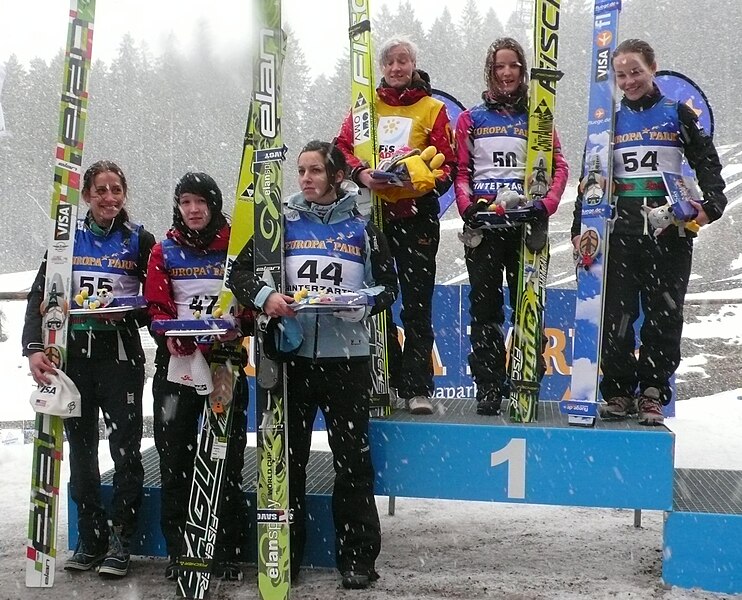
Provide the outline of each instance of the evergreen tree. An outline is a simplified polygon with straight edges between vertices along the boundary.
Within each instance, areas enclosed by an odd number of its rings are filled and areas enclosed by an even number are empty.
[[[289,26],[285,26],[284,30],[287,36],[288,42],[287,52],[284,63],[283,90],[282,98],[283,108],[283,140],[288,149],[286,165],[295,165],[298,157],[299,152],[306,142],[313,138],[312,127],[313,115],[317,112],[312,97],[309,93],[311,82],[309,75],[309,68],[303,51],[297,42],[293,31]],[[286,178],[287,185],[290,178]],[[326,137],[324,141],[331,139]]]
[[[431,74],[431,81],[434,88],[440,89],[456,96],[461,94],[461,75],[454,69],[446,68],[450,61],[452,53],[458,50],[459,40],[449,9],[445,6],[440,16],[436,18],[420,47],[420,53],[416,64]]]
[[[378,62],[377,58],[379,49],[384,42],[389,39],[400,35],[396,27],[395,18],[386,4],[383,4],[379,13],[374,12],[371,16],[372,26],[372,36],[374,52],[374,63]]]
[[[472,106],[478,101],[482,88],[481,76],[484,53],[488,44],[482,49],[484,35],[482,19],[474,0],[466,0],[458,26],[458,33],[460,40],[456,54],[452,58],[457,72],[467,74],[460,79],[458,99],[468,106]]]

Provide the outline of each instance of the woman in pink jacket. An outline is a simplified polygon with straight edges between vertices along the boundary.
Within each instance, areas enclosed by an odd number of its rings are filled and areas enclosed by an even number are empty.
[[[483,102],[461,114],[456,129],[458,173],[455,180],[456,202],[467,228],[479,227],[476,216],[479,200],[494,201],[505,204],[523,194],[528,134],[528,92],[526,60],[521,44],[511,38],[502,38],[495,41],[488,50],[485,67],[487,90],[482,93]],[[465,259],[470,281],[471,351],[468,360],[477,388],[477,413],[487,415],[499,415],[503,396],[509,395],[505,365],[503,270],[507,279],[511,306],[515,306],[521,243],[521,227],[483,231],[478,245],[466,244]],[[548,192],[531,206],[534,219],[546,219],[555,212],[565,188],[568,176],[568,167],[555,132],[553,175]]]

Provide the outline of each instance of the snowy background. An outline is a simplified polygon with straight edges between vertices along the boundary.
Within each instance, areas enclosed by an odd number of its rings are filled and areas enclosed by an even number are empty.
[[[633,511],[398,499],[396,517],[386,515],[386,499],[378,498],[384,538],[377,567],[382,577],[370,591],[345,592],[333,571],[304,572],[294,598],[434,599],[439,598],[488,598],[508,600],[625,599],[699,600],[724,597],[708,593],[666,588],[661,584],[662,512],[644,512],[641,529],[633,528]],[[96,53],[86,145],[86,163],[102,157],[118,160],[130,177],[133,212],[160,238],[168,222],[173,181],[187,168],[198,167],[217,175],[229,204],[239,159],[249,78],[245,51],[235,60],[212,48],[209,39],[228,33],[218,26],[206,27],[192,7],[157,1],[172,13],[170,35],[135,32],[136,24],[154,22],[126,4],[138,23],[130,26],[111,11],[118,3],[100,2],[96,27]],[[677,416],[666,423],[676,435],[676,467],[742,470],[742,239],[737,222],[742,216],[742,147],[738,111],[737,47],[718,42],[738,34],[739,0],[627,0],[622,21],[622,37],[646,37],[656,44],[661,67],[678,69],[702,84],[716,110],[718,143],[730,200],[724,219],[701,231],[695,245],[693,274],[686,306],[682,364],[678,372]],[[26,290],[34,277],[33,269],[43,253],[53,142],[56,136],[60,58],[55,55],[67,29],[62,6],[51,30],[39,28],[51,10],[51,0],[29,0],[24,4],[5,2],[0,6],[0,64],[9,65],[2,98],[7,130],[0,147],[0,293]],[[24,301],[0,301],[0,385],[6,390],[0,402],[0,488],[4,492],[0,523],[0,599],[72,598],[81,600],[175,598],[174,585],[163,578],[164,560],[135,557],[130,576],[119,582],[102,581],[95,573],[71,575],[59,569],[54,590],[30,590],[23,587],[31,450],[22,443],[24,422],[33,418],[27,400],[33,385],[20,352]],[[505,31],[524,40],[528,37],[513,11],[516,1],[497,0],[497,20],[488,12],[492,2],[417,1],[377,5],[373,30],[411,35],[421,45],[421,66],[431,71],[435,83],[471,105],[481,88],[480,66],[488,43]],[[331,138],[347,108],[346,83],[345,30],[329,26],[328,10],[317,11],[318,3],[287,0],[288,26],[300,43],[289,48],[285,132],[293,153],[310,137]],[[561,88],[557,119],[575,182],[584,132],[584,105],[590,16],[588,2],[564,2],[560,62],[567,73]],[[569,233],[575,186],[571,186],[551,223],[552,251],[549,286],[574,287]],[[444,217],[438,267],[438,283],[467,283],[461,247],[455,236],[462,223],[450,210]],[[212,599],[256,598],[255,571],[248,567],[245,583],[214,586]],[[67,547],[66,489],[63,485],[59,547]],[[100,444],[101,471],[112,467],[106,442]],[[345,11],[345,2],[327,0],[333,14]],[[152,401],[148,380],[144,415],[152,415]],[[242,20],[228,12],[243,41]],[[315,435],[318,449],[327,448],[321,435]],[[190,36],[199,41],[194,48],[183,41]],[[287,168],[287,189],[294,185]]]

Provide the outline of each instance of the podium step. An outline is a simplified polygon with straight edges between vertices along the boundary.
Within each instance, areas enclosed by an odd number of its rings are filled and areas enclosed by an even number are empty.
[[[334,480],[334,471],[331,452],[312,452],[307,471],[307,541],[303,566],[335,568],[334,532],[331,508],[331,497]],[[144,468],[144,488],[137,532],[131,541],[131,552],[136,555],[157,556],[166,556],[166,545],[160,529],[160,485],[159,458],[155,447],[150,447],[141,454]],[[256,477],[257,451],[255,447],[247,447],[245,451],[245,464],[243,470],[243,484],[248,504],[248,520],[243,525],[244,544],[242,550],[247,562],[254,563],[256,556],[255,531],[256,509]],[[68,528],[69,548],[73,549],[77,543],[77,506],[70,500],[68,504]],[[113,469],[101,475],[101,494],[104,505],[110,505],[113,492]]]
[[[674,434],[664,427],[643,427],[633,420],[610,422],[598,420],[594,428],[569,427],[566,416],[559,413],[558,402],[542,402],[539,407],[539,422],[526,424],[510,423],[505,416],[493,417],[477,415],[473,399],[437,399],[435,414],[422,416],[395,409],[389,417],[372,420],[370,430],[373,462],[377,473],[376,495],[615,508],[670,510],[672,506]]]
[[[742,594],[742,546],[738,543],[742,535],[742,471],[698,469],[677,469],[675,473],[673,511],[666,515],[663,540],[663,579],[666,584],[687,588],[697,587],[709,591],[727,594]]]

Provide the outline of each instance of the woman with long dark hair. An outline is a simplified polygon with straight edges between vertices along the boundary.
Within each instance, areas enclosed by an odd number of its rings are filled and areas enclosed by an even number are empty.
[[[143,480],[140,446],[142,434],[142,402],[145,360],[138,329],[148,324],[146,310],[135,310],[123,313],[104,313],[70,317],[65,371],[81,393],[81,417],[65,419],[64,423],[70,450],[70,492],[78,511],[78,542],[75,552],[65,563],[65,570],[84,571],[96,567],[101,575],[125,576],[129,568],[129,539],[136,530]],[[131,221],[125,208],[128,186],[124,172],[112,161],[99,161],[90,166],[84,174],[82,196],[88,207],[87,215],[76,226],[72,275],[73,297],[85,291],[91,297],[102,289],[121,297],[137,295],[145,281],[149,256],[155,241],[151,233]],[[47,374],[56,369],[43,352],[40,306],[44,295],[46,257],[29,294],[23,337],[23,354],[28,357],[33,379],[40,384],[48,383]],[[98,462],[99,418],[101,411],[108,431],[108,441],[114,465],[113,498],[110,512],[105,510],[100,497],[100,476]]]

